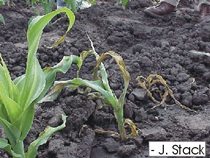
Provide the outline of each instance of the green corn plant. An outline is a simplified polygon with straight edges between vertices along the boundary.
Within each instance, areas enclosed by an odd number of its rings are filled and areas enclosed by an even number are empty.
[[[76,4],[76,0],[65,0],[66,6],[69,8],[75,13],[77,12]]]
[[[2,15],[1,13],[0,15],[0,22],[2,22],[5,26],[5,21],[3,16]],[[0,0],[0,6],[4,5],[4,1],[2,0]]]
[[[123,8],[126,8],[126,6],[129,1],[130,0],[117,0],[116,3],[118,5],[122,5]]]
[[[44,10],[45,15],[46,14],[52,11],[53,7],[55,3],[55,0],[42,0],[41,2],[43,6]]]
[[[32,9],[33,7],[36,12],[37,12],[37,11],[34,6],[34,4],[39,3],[41,3],[44,10],[44,14],[50,13],[53,9],[54,3],[55,5],[55,0],[26,0],[26,2],[28,6],[32,6]]]
[[[126,69],[124,62],[121,56],[118,54],[112,51],[107,51],[109,52],[104,53],[100,56],[96,53],[95,49],[94,49],[92,41],[91,42],[92,50],[90,51],[83,52],[81,55],[81,61],[83,62],[87,55],[91,54],[95,55],[97,61],[97,65],[94,69],[94,81],[87,80],[80,78],[79,77],[79,70],[78,73],[78,77],[72,80],[62,81],[56,81],[54,85],[55,86],[65,86],[69,88],[75,88],[79,86],[82,86],[90,88],[94,90],[99,94],[102,96],[99,98],[103,98],[107,103],[111,105],[114,110],[114,114],[118,123],[118,127],[120,135],[121,140],[125,140],[129,137],[126,135],[126,131],[124,126],[125,124],[129,124],[131,128],[132,133],[130,134],[135,136],[137,135],[137,131],[135,126],[132,121],[128,119],[124,120],[123,113],[124,102],[127,89],[129,84],[130,76]],[[108,55],[115,59],[115,60],[119,67],[123,75],[124,83],[124,88],[122,93],[118,99],[116,96],[111,89],[109,85],[108,76],[106,72],[106,70],[103,63],[102,62],[105,58]],[[80,66],[79,69],[80,71]],[[99,75],[100,72],[100,77]]]
[[[97,1],[96,3],[96,0],[91,0],[93,1],[87,0],[65,0],[66,6],[69,8],[75,13],[78,11],[76,10],[83,9],[84,9],[94,5],[96,5]]]
[[[74,22],[75,18],[73,12],[66,8],[64,8],[50,13],[44,16],[39,16],[33,19],[30,24],[28,28],[27,34],[28,44],[28,53],[26,69],[26,73],[23,75],[13,80],[11,78],[8,69],[0,55],[0,124],[2,128],[3,128],[7,138],[0,138],[0,148],[3,149],[13,156],[13,158],[35,158],[37,153],[38,147],[46,142],[49,137],[55,132],[65,127],[66,117],[64,114],[62,117],[63,123],[57,127],[47,127],[44,132],[40,133],[39,138],[30,144],[27,152],[24,151],[24,144],[23,142],[27,135],[32,125],[33,120],[34,116],[35,110],[34,106],[39,103],[46,101],[51,101],[55,99],[59,92],[54,89],[54,92],[50,95],[46,95],[46,94],[55,80],[56,74],[58,72],[65,73],[70,67],[72,63],[77,63],[77,65],[81,65],[80,58],[75,56],[65,57],[62,60],[62,61],[53,67],[42,69],[36,56],[36,54],[41,36],[44,28],[51,20],[53,17],[62,12],[66,13],[69,19],[70,23],[66,32],[57,42],[55,42],[54,46],[60,44],[64,39],[66,35],[71,28]]]

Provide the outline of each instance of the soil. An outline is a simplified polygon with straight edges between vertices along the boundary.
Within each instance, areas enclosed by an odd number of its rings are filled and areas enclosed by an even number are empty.
[[[118,131],[112,108],[108,106],[103,106],[99,100],[89,100],[86,95],[79,94],[77,90],[72,90],[64,89],[55,102],[50,103],[46,103],[36,107],[36,114],[32,128],[28,136],[25,141],[26,146],[30,144],[47,125],[54,126],[60,124],[60,116],[63,112],[68,116],[67,121],[67,126],[61,131],[56,133],[49,139],[48,143],[40,147],[37,158],[118,158],[122,157],[129,158],[142,158],[149,157],[149,149],[148,145],[149,141],[206,141],[206,157],[210,157],[210,120],[209,122],[210,111],[210,21],[200,22],[199,14],[193,8],[191,1],[184,1],[178,6],[177,11],[160,19],[151,18],[146,16],[143,11],[147,7],[151,5],[147,0],[134,0],[129,2],[126,9],[116,5],[112,2],[104,2],[90,8],[76,12],[76,21],[64,43],[57,47],[52,49],[45,48],[45,45],[50,45],[64,33],[68,24],[68,20],[62,17],[62,15],[56,17],[54,21],[59,19],[57,23],[47,26],[44,31],[37,55],[42,67],[52,66],[59,62],[64,55],[78,55],[83,51],[91,49],[89,40],[86,35],[88,34],[92,40],[97,52],[100,54],[109,50],[112,50],[118,53],[124,58],[125,64],[131,76],[130,84],[126,96],[126,102],[124,108],[125,118],[130,118],[142,132],[138,136],[131,138],[125,142],[122,142],[118,139],[108,135],[95,133],[93,130],[98,128],[106,130]],[[27,55],[27,46],[26,33],[29,20],[35,13],[22,2],[17,1],[15,7],[9,7],[5,6],[0,8],[1,13],[5,17],[6,25],[0,25],[0,50],[5,61],[13,79],[25,72],[25,66]],[[196,110],[196,112],[191,112],[181,108],[178,104],[177,106],[171,98],[167,98],[167,106],[150,109],[156,105],[147,95],[145,91],[139,86],[136,80],[137,75],[146,77],[150,74],[159,74],[165,79],[172,90],[176,99],[189,108]],[[112,58],[105,61],[105,65],[108,71],[110,84],[117,96],[121,93],[123,85],[123,79],[117,66]],[[90,78],[91,74],[96,62],[92,56],[86,59],[85,64],[82,68],[81,73],[81,78]],[[57,80],[62,80],[74,78],[77,68],[78,67],[74,66],[64,75],[58,75]],[[10,156],[0,150],[0,157],[6,158]],[[1,134],[4,137],[3,131]]]

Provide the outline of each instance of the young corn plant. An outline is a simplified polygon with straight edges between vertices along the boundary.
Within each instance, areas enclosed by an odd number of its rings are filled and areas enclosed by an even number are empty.
[[[96,53],[95,49],[94,49],[92,41],[91,42],[92,50],[90,51],[83,52],[81,55],[81,61],[83,62],[87,55],[92,54],[96,57],[97,63],[96,67],[94,69],[94,80],[92,81],[79,78],[79,70],[78,73],[78,77],[72,80],[63,81],[59,81],[55,82],[54,86],[65,86],[72,89],[73,88],[77,88],[78,86],[82,86],[90,88],[94,90],[100,98],[101,100],[102,98],[109,104],[110,104],[114,111],[114,114],[118,124],[119,135],[121,139],[121,140],[125,140],[129,138],[132,134],[132,136],[136,136],[138,133],[137,134],[137,129],[133,122],[131,120],[127,119],[124,120],[123,111],[124,103],[127,90],[129,84],[130,76],[127,70],[126,69],[124,62],[121,56],[118,54],[112,51],[107,51],[109,52],[104,53],[100,56]],[[119,67],[123,75],[124,83],[124,88],[122,93],[118,99],[116,96],[111,89],[109,85],[108,76],[105,68],[103,63],[102,62],[106,57],[107,56],[111,56],[115,60]],[[125,124],[129,125],[131,129],[131,133],[130,135],[126,135]],[[100,132],[103,133],[114,133],[112,132]]]
[[[55,99],[59,92],[54,89],[53,94],[45,96],[55,79],[57,71],[64,73],[70,68],[72,63],[76,63],[79,65],[81,65],[79,57],[73,56],[68,57],[64,57],[62,61],[53,67],[42,69],[36,56],[36,54],[41,36],[44,28],[51,20],[54,16],[62,12],[66,13],[69,19],[70,23],[66,32],[55,44],[56,45],[60,44],[64,39],[66,35],[71,28],[74,22],[75,18],[73,13],[69,9],[65,8],[50,13],[44,16],[39,16],[33,19],[30,24],[28,28],[27,34],[28,44],[28,53],[26,69],[26,73],[23,75],[13,80],[11,78],[8,69],[0,55],[0,124],[3,129],[5,134],[7,138],[0,138],[0,148],[8,152],[14,158],[35,158],[37,153],[38,147],[46,142],[49,137],[55,132],[65,127],[66,119],[65,115],[62,116],[63,123],[57,127],[47,127],[44,132],[40,133],[39,137],[35,141],[30,144],[27,152],[24,151],[24,141],[32,125],[33,120],[34,116],[35,110],[34,106],[39,103],[46,101],[51,101]]]
[[[33,7],[35,11],[38,12],[35,6],[34,5],[38,3],[42,3],[41,4],[44,10],[44,14],[46,14],[50,13],[53,9],[54,3],[55,5],[55,0],[26,0],[26,2],[28,6],[32,6],[32,9]]]
[[[83,9],[87,8],[93,5],[96,5],[96,0],[91,1],[91,2],[88,0],[57,0],[60,1],[64,1],[66,5],[66,7],[70,9],[75,13],[78,11],[76,10]]]

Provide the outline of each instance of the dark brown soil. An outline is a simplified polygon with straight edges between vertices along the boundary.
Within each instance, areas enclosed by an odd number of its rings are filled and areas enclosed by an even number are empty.
[[[118,158],[122,157],[129,158],[143,158],[148,157],[148,141],[206,141],[207,153],[206,157],[210,157],[210,72],[210,21],[200,23],[198,13],[193,10],[191,4],[186,1],[178,7],[177,12],[166,16],[162,19],[155,19],[145,16],[143,10],[150,5],[146,0],[134,0],[128,3],[127,9],[124,9],[111,3],[103,3],[81,11],[76,14],[76,21],[65,42],[56,48],[48,49],[43,44],[49,45],[65,32],[68,22],[65,18],[61,18],[57,24],[47,26],[44,31],[41,43],[37,54],[43,68],[44,67],[58,63],[64,55],[79,55],[81,51],[90,50],[90,43],[86,35],[90,36],[98,53],[100,54],[109,50],[112,50],[118,53],[124,58],[126,66],[131,76],[131,82],[126,97],[126,101],[124,110],[125,118],[130,118],[142,132],[140,136],[132,138],[125,142],[120,142],[119,140],[108,135],[100,135],[93,132],[95,128],[117,131],[117,124],[112,111],[111,107],[105,106],[99,110],[102,103],[98,100],[88,100],[86,96],[80,94],[75,90],[70,90],[64,89],[59,97],[55,102],[43,104],[36,108],[36,115],[33,126],[25,142],[27,144],[31,143],[47,125],[55,126],[60,123],[60,114],[64,113],[68,116],[66,128],[55,134],[49,139],[48,143],[39,148],[38,158]],[[27,47],[26,32],[29,19],[34,13],[18,1],[15,8],[1,7],[0,12],[5,17],[6,25],[0,25],[0,51],[10,71],[13,78],[19,76],[25,72],[25,66],[27,54]],[[187,111],[174,104],[170,97],[167,101],[167,108],[161,107],[150,109],[155,105],[146,95],[145,91],[140,88],[136,81],[136,77],[140,75],[147,77],[150,74],[157,74],[162,75],[173,91],[176,98],[185,105],[197,111],[196,113]],[[108,71],[110,84],[117,95],[122,91],[123,81],[119,70],[113,60],[106,60],[105,65]],[[86,61],[81,72],[81,77],[89,79],[95,64],[94,58],[90,56]],[[71,70],[65,75],[59,75],[56,79],[63,80],[74,77],[77,69],[74,65]],[[0,150],[0,157],[6,158],[9,156]]]

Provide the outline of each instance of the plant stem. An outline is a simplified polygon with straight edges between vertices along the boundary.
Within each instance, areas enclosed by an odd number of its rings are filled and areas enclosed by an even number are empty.
[[[19,141],[21,142],[15,143],[17,144],[13,146],[13,149],[15,153],[21,155],[21,158],[25,158],[24,147],[23,141]],[[12,157],[17,158],[15,156]],[[19,157],[18,156],[18,158],[19,158]]]
[[[114,113],[117,120],[119,133],[120,133],[120,137],[122,141],[126,140],[127,139],[126,134],[126,132],[124,126],[123,110],[123,109],[124,108],[120,108],[116,110],[114,110]]]

